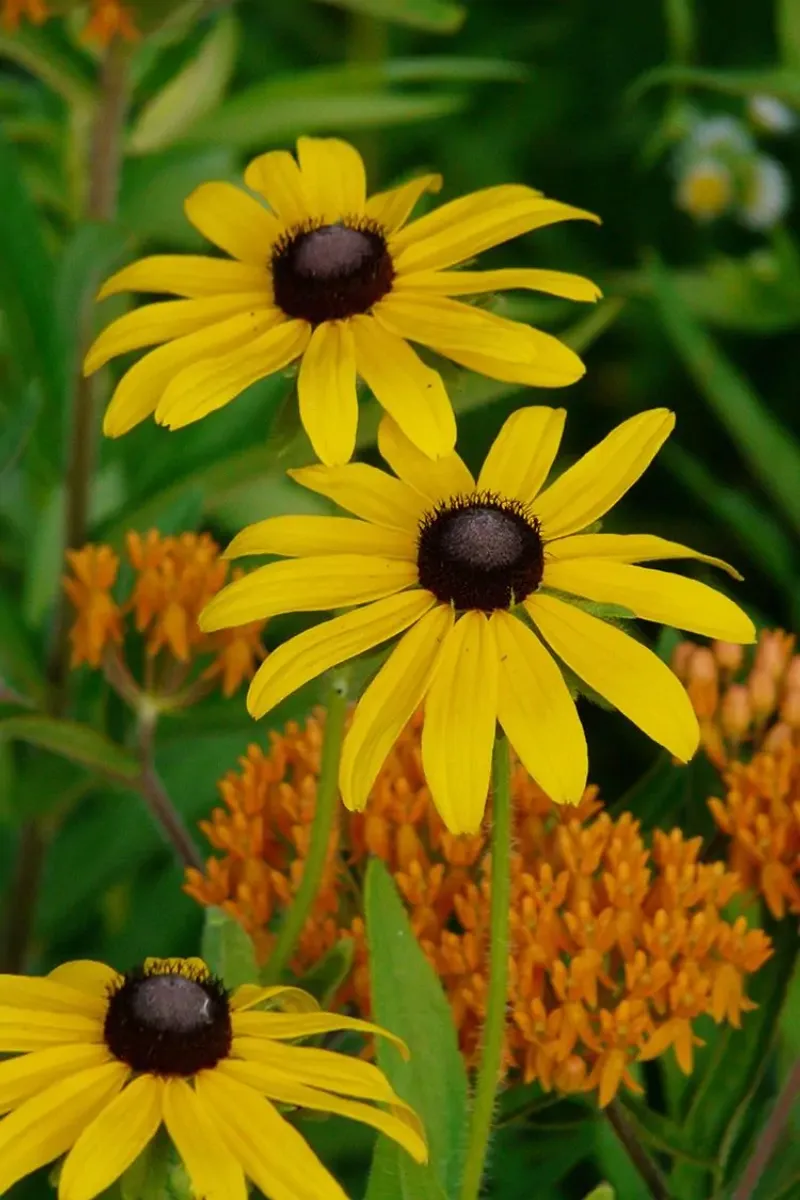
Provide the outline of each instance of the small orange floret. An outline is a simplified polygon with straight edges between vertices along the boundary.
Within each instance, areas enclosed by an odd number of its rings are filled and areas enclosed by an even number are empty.
[[[119,558],[108,545],[88,545],[77,551],[67,551],[66,558],[72,574],[64,577],[63,586],[76,611],[76,617],[69,634],[72,647],[71,663],[74,667],[84,662],[99,668],[106,645],[120,643],[122,639],[122,612],[110,592],[117,578]]]
[[[129,7],[120,0],[93,0],[91,17],[84,30],[83,35],[84,40],[106,46],[113,37],[118,35],[127,40],[137,40],[140,36]]]
[[[49,13],[45,0],[2,0],[2,19],[4,26],[16,30],[22,17],[38,25],[42,24],[48,19]]]

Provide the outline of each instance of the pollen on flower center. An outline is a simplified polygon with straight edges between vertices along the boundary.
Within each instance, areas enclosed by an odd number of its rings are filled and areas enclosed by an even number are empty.
[[[166,1076],[190,1076],[202,1069],[212,1068],[230,1052],[232,1036],[229,1006],[225,990],[215,978],[184,969],[161,973],[149,973],[146,967],[127,973],[119,987],[110,997],[104,1028],[105,1043],[114,1055],[137,1071]]]
[[[384,235],[377,226],[363,224],[358,227],[337,223],[291,233],[279,242],[273,254],[272,265],[275,302],[287,316],[306,320],[315,325],[327,321],[347,318],[367,311],[390,290],[395,273]]]
[[[509,608],[535,591],[543,576],[543,545],[536,519],[521,504],[487,493],[458,497],[430,513],[421,521],[417,557],[420,583],[444,603],[452,603],[458,610],[473,609],[487,612]]]

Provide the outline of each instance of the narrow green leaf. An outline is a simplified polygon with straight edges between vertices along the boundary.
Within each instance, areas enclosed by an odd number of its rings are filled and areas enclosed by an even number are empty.
[[[775,0],[775,14],[774,18],[779,50],[783,65],[795,72],[800,68],[800,0]]]
[[[412,1056],[409,1062],[403,1061],[395,1047],[378,1041],[378,1060],[399,1093],[419,1114],[426,1129],[430,1154],[430,1169],[447,1196],[456,1195],[461,1174],[468,1100],[467,1072],[459,1048],[449,1005],[437,977],[417,941],[391,878],[381,860],[371,859],[367,870],[365,888],[365,911],[370,959],[370,979],[375,1020],[406,1040]]]
[[[429,32],[446,34],[456,32],[462,25],[465,15],[465,9],[459,5],[440,0],[323,0],[328,4],[367,15],[386,22],[399,24]]]
[[[447,1196],[431,1171],[415,1163],[401,1148],[387,1138],[380,1138],[376,1141],[365,1200],[447,1200]]]
[[[333,997],[350,973],[353,964],[355,943],[351,937],[341,939],[326,952],[300,980],[300,986],[316,998],[323,1009],[329,1007]]]
[[[795,106],[800,106],[800,76],[797,72],[781,68],[767,68],[760,70],[733,70],[700,68],[681,65],[668,65],[647,71],[635,81],[628,93],[629,102],[636,102],[644,92],[655,86],[674,84],[711,90],[725,94],[746,96],[755,93],[767,93]]]
[[[227,988],[233,989],[247,983],[258,983],[259,974],[252,940],[238,921],[220,908],[211,907],[206,909],[201,946],[201,956],[210,968],[224,983]]]
[[[90,768],[132,781],[139,775],[140,767],[136,758],[128,751],[89,726],[77,722],[46,717],[45,716],[10,716],[0,720],[0,737],[22,740],[41,747],[70,760]]]
[[[92,103],[94,87],[84,61],[76,51],[71,51],[63,41],[55,37],[50,29],[35,27],[29,24],[24,24],[12,33],[0,26],[0,58],[9,59],[28,71],[72,106],[85,107]]]
[[[604,1183],[596,1188],[583,1199],[585,1200],[615,1200],[616,1194],[610,1184]]]

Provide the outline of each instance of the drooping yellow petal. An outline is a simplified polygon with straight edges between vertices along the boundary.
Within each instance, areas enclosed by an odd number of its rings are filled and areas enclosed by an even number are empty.
[[[255,1089],[229,1077],[218,1069],[200,1072],[196,1078],[196,1096],[207,1111],[214,1114],[215,1125],[224,1143],[259,1189],[273,1200],[347,1200],[345,1193],[327,1171],[302,1137]]]
[[[472,475],[456,452],[432,460],[425,455],[406,436],[394,420],[386,414],[381,420],[378,433],[378,445],[381,455],[398,477],[417,491],[432,505],[472,492],[475,486]]]
[[[255,199],[239,188],[229,182],[211,182],[201,184],[184,202],[185,215],[201,234],[218,247],[240,261],[262,266],[269,261],[273,244],[282,232],[281,222]]]
[[[355,347],[352,331],[347,322],[331,321],[319,325],[313,332],[302,358],[297,382],[300,417],[317,456],[325,465],[339,465],[349,462],[355,448],[358,414]]]
[[[677,627],[686,631],[730,642],[749,643],[755,641],[755,628],[749,617],[728,597],[703,583],[671,573],[604,559],[579,558],[551,562],[546,565],[543,582],[547,586],[601,603],[618,604],[631,610],[637,617]]]
[[[468,611],[457,622],[444,641],[426,697],[421,747],[424,772],[435,804],[449,830],[457,834],[478,832],[483,817],[488,793],[497,714],[499,669],[494,630],[484,612]]]
[[[298,137],[297,150],[304,191],[307,198],[311,216],[331,223],[345,217],[358,217],[363,214],[366,200],[366,175],[363,160],[355,147],[340,139],[330,138]]]
[[[497,642],[499,665],[498,719],[525,768],[549,797],[558,804],[578,804],[585,789],[588,769],[588,752],[583,728],[561,671],[552,657],[536,636],[520,619],[507,612],[496,611],[491,618]]]
[[[395,254],[412,244],[430,239],[464,221],[482,217],[485,213],[499,208],[506,209],[514,205],[543,199],[542,193],[523,184],[490,186],[459,197],[435,208],[413,222],[392,238],[391,245]]]
[[[651,651],[615,627],[570,604],[551,596],[536,594],[524,603],[533,620],[547,642],[561,659],[594,690],[609,701],[650,737],[684,762],[691,758],[699,743],[699,729],[696,716],[686,693],[674,673]]]
[[[267,296],[271,296],[270,279],[265,266],[197,255],[155,255],[143,258],[126,266],[106,280],[96,296],[98,301],[123,292],[167,293],[187,297],[211,297],[226,293],[255,293],[263,290]]]
[[[232,1026],[234,1037],[263,1038],[269,1040],[295,1040],[343,1030],[384,1038],[395,1044],[405,1059],[409,1057],[408,1050],[404,1042],[388,1030],[361,1019],[328,1012],[320,1012],[288,1015],[271,1012],[235,1011],[232,1015]]]
[[[678,559],[688,558],[695,559],[720,568],[739,581],[743,578],[735,568],[723,560],[700,552],[681,544],[657,536],[645,534],[577,534],[549,542],[547,548],[547,558],[558,560],[589,557],[608,559],[620,562],[640,562],[671,558]]]
[[[250,555],[274,554],[290,557],[340,553],[375,555],[412,561],[416,554],[416,539],[409,533],[374,525],[367,521],[344,517],[326,516],[277,516],[248,526],[235,537],[222,556],[229,559]]]
[[[161,1123],[164,1081],[154,1075],[142,1075],[129,1084],[81,1133],[65,1160],[59,1179],[59,1200],[92,1200],[118,1179],[154,1137]]]
[[[214,1112],[201,1103],[194,1091],[184,1079],[172,1078],[165,1081],[163,1100],[163,1118],[169,1134],[188,1172],[195,1194],[214,1200],[247,1200],[247,1188],[241,1164],[222,1141],[216,1128]]]
[[[451,349],[490,354],[514,362],[531,363],[536,359],[536,346],[530,327],[444,296],[398,291],[390,293],[374,307],[374,319],[385,329],[400,338],[406,338],[446,353]]]
[[[478,489],[490,491],[526,503],[531,502],[546,480],[556,456],[562,437],[566,414],[564,408],[530,407],[515,411],[505,422],[490,449],[478,476]]]
[[[427,1149],[421,1123],[412,1109],[397,1098],[391,1113],[354,1100],[340,1098],[297,1081],[290,1076],[273,1070],[262,1064],[229,1059],[220,1064],[219,1069],[223,1075],[262,1092],[276,1102],[295,1105],[314,1111],[328,1112],[356,1120],[375,1128],[401,1145],[419,1163],[427,1161]]]
[[[438,174],[426,174],[413,179],[404,184],[373,195],[367,199],[365,210],[366,215],[380,225],[388,233],[393,233],[405,223],[417,203],[425,192],[438,193],[442,185],[442,176]]]
[[[456,425],[452,407],[439,374],[425,365],[415,352],[403,339],[392,334],[371,317],[359,315],[351,320],[355,341],[357,369],[383,408],[394,418],[401,429],[420,450],[432,459],[452,452],[456,438]]]
[[[244,179],[247,186],[263,195],[272,210],[285,226],[301,225],[312,216],[308,203],[299,166],[290,151],[278,150],[263,154],[252,160],[245,170]]]
[[[112,358],[127,352],[179,338],[214,325],[240,313],[250,312],[255,317],[265,312],[269,306],[269,298],[266,292],[228,294],[209,297],[163,301],[141,306],[112,322],[97,338],[88,352],[84,362],[84,371],[88,376],[96,371]]]
[[[347,511],[378,526],[407,533],[416,538],[420,521],[427,507],[424,498],[407,484],[374,467],[360,463],[352,463],[339,467],[312,466],[287,471],[288,475],[301,485],[326,497]]]
[[[49,978],[89,994],[108,998],[111,989],[121,982],[122,976],[110,966],[93,960],[74,960],[59,965],[49,973]]]
[[[4,1006],[0,1008],[0,1054],[42,1049],[50,1046],[84,1042],[100,1043],[103,1035],[103,1023],[98,1018],[73,1012],[52,1012]]]
[[[107,1007],[103,998],[89,995],[50,977],[40,978],[3,973],[0,977],[0,1005],[16,1008],[55,1013],[74,1013],[93,1018],[103,1018]]]
[[[389,1103],[395,1102],[397,1098],[386,1076],[373,1064],[351,1055],[313,1047],[288,1045],[265,1039],[243,1037],[233,1039],[232,1054],[236,1058],[269,1066],[301,1083],[351,1097]]]
[[[585,374],[585,367],[577,354],[553,336],[542,331],[531,328],[530,333],[536,352],[535,357],[527,362],[514,361],[492,354],[450,347],[441,351],[450,359],[472,371],[501,381],[539,387],[562,387],[571,385]]]
[[[222,589],[203,610],[199,619],[200,628],[206,632],[248,623],[284,613],[320,611],[364,603],[392,595],[417,581],[416,564],[376,556],[358,555],[320,555],[304,559],[275,562],[259,568]]]
[[[541,523],[543,535],[547,541],[562,537],[585,528],[608,512],[644,472],[674,427],[675,415],[666,409],[655,409],[637,415],[624,422],[568,469],[536,499],[535,512]]]
[[[174,340],[150,352],[127,371],[117,385],[105,414],[103,426],[104,435],[112,437],[120,436],[153,413],[168,385],[181,371],[213,353],[223,354],[234,349],[244,350],[262,334],[283,320],[283,315],[276,309],[265,309],[254,316],[250,311],[242,313],[192,334]]]
[[[340,767],[339,783],[343,802],[348,809],[358,811],[365,807],[370,791],[389,752],[403,729],[422,701],[434,671],[442,643],[453,624],[453,610],[447,605],[437,605],[414,625],[398,644],[360,698],[344,742]]]
[[[395,595],[336,617],[290,638],[273,651],[259,668],[250,685],[247,698],[248,711],[258,719],[302,685],[333,667],[371,649],[397,635],[422,616],[434,602],[429,593],[417,589]]]
[[[56,1159],[71,1147],[81,1132],[121,1090],[131,1070],[120,1062],[115,1061],[72,1074],[24,1103],[0,1122],[0,1195],[20,1179]]]
[[[592,281],[573,274],[552,270],[529,268],[504,268],[487,271],[422,271],[399,275],[394,286],[400,291],[424,292],[446,296],[483,294],[512,289],[522,289],[539,291],[576,301],[591,302],[598,300],[602,294],[600,290]]]
[[[319,1012],[319,1004],[311,994],[303,989],[285,985],[274,985],[264,986],[253,984],[243,984],[236,989],[229,1001],[231,1011],[243,1011],[264,1004],[276,1007],[279,1011],[293,1013]]]
[[[34,1095],[44,1090],[60,1080],[88,1068],[100,1065],[110,1060],[110,1054],[104,1043],[60,1045],[26,1054],[0,1062],[0,1113],[12,1110]]]
[[[303,320],[284,321],[270,329],[243,348],[214,358],[205,357],[181,371],[165,388],[155,412],[156,421],[172,429],[181,428],[204,417],[228,403],[254,383],[283,368],[302,354],[310,335],[310,326]]]

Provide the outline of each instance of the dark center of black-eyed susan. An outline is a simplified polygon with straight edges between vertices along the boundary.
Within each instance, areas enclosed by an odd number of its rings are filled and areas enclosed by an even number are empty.
[[[384,235],[377,226],[362,222],[357,225],[336,223],[290,233],[277,244],[272,256],[272,269],[275,303],[289,317],[304,319],[314,325],[365,313],[392,288],[394,269]]]
[[[137,1071],[164,1076],[190,1076],[203,1069],[211,1068],[230,1053],[232,1037],[230,1010],[226,991],[217,979],[187,969],[166,973],[149,973],[146,968],[138,968],[125,975],[121,984],[110,996],[104,1026],[104,1039],[111,1053]]]
[[[474,609],[486,612],[509,608],[535,591],[542,580],[544,561],[543,545],[537,520],[522,504],[488,493],[453,498],[425,516],[420,526],[417,555],[419,582],[442,602],[452,604],[458,610]]]

